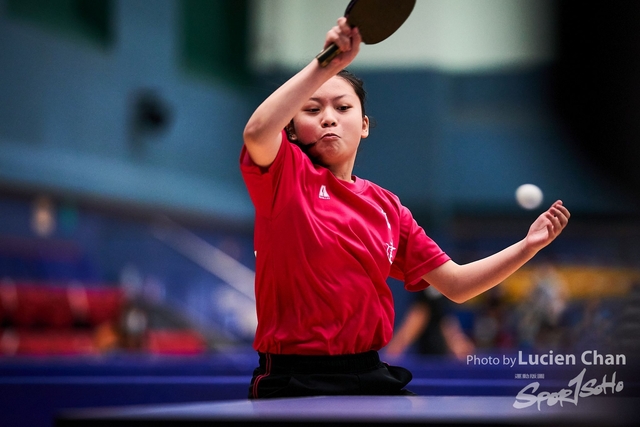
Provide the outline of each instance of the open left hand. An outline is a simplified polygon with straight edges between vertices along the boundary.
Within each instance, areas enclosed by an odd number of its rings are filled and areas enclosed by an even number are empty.
[[[533,223],[530,228],[525,240],[527,245],[531,248],[537,251],[548,245],[561,233],[568,223],[570,216],[569,210],[564,206],[562,201],[558,200],[552,204],[550,208],[539,216]]]

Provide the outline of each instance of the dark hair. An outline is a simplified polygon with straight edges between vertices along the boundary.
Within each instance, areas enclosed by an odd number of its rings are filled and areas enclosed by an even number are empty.
[[[365,115],[365,110],[366,92],[364,88],[363,80],[356,76],[356,75],[345,69],[343,69],[336,75],[347,81],[353,88],[360,101],[361,105],[362,112],[363,118]]]

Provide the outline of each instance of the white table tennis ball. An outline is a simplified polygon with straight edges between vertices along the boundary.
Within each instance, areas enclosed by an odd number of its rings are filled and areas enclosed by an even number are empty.
[[[542,203],[543,199],[543,193],[539,187],[533,184],[523,184],[517,188],[515,195],[518,203],[522,208],[530,210],[537,208]]]

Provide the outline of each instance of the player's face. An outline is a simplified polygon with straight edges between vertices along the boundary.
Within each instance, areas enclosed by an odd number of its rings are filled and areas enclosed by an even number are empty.
[[[307,146],[307,152],[315,161],[326,166],[337,165],[344,162],[353,162],[361,139],[368,137],[369,123],[368,117],[363,117],[360,101],[351,84],[341,77],[335,76],[318,89],[314,94],[303,106],[293,119],[296,141]]]

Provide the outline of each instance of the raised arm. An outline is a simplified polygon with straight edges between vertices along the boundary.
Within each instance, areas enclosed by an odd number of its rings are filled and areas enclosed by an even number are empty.
[[[549,209],[539,216],[531,226],[525,238],[497,253],[469,264],[459,265],[452,261],[447,262],[423,276],[425,280],[454,302],[462,303],[499,284],[530,260],[537,252],[549,244],[560,234],[567,224],[570,216],[569,212],[563,205],[561,201],[556,201]]]
[[[338,19],[337,25],[328,32],[325,41],[325,47],[334,42],[342,52],[324,68],[320,67],[317,60],[313,59],[309,64],[269,96],[254,112],[245,126],[243,137],[247,150],[253,162],[260,166],[269,166],[275,158],[281,143],[281,132],[303,105],[320,86],[348,65],[358,53],[361,41],[360,34],[356,28],[352,29],[343,17]]]

